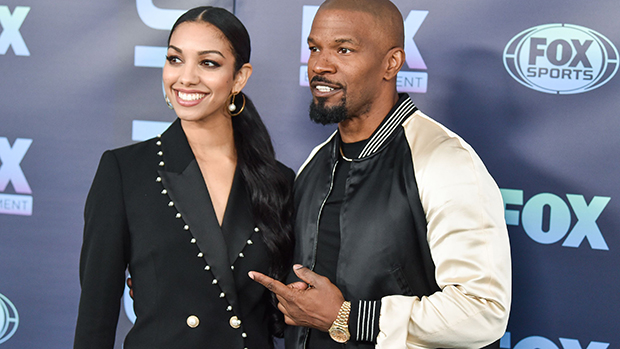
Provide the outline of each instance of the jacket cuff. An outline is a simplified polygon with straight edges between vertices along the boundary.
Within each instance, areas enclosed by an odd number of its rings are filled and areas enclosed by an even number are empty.
[[[379,319],[381,307],[381,301],[357,300],[353,300],[351,303],[351,312],[349,318],[349,330],[351,335],[351,339],[356,341],[375,342],[379,331]]]

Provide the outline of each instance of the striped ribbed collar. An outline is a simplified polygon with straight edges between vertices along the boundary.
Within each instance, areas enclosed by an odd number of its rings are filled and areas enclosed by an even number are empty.
[[[378,151],[382,145],[386,143],[390,137],[404,121],[407,118],[417,110],[417,108],[409,96],[410,95],[404,94],[399,94],[399,99],[394,106],[368,140],[368,142],[356,159],[362,159],[372,155]]]

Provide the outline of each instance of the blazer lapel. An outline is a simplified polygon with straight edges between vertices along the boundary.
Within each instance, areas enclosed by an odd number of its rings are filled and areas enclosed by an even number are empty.
[[[229,196],[222,224],[222,231],[227,244],[228,254],[228,259],[231,265],[235,263],[236,259],[242,256],[242,251],[245,247],[254,231],[255,227],[248,193],[243,181],[240,169],[236,169],[233,184]]]
[[[158,172],[163,184],[172,203],[180,214],[188,229],[196,240],[197,245],[207,265],[205,268],[211,271],[215,278],[213,282],[218,284],[230,305],[236,310],[238,304],[236,288],[226,240],[218,223],[206,185],[197,162],[193,154],[178,120],[162,136],[161,140],[162,144],[163,159]]]

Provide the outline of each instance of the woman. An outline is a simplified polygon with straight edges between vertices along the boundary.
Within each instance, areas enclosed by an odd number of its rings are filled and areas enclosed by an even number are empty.
[[[179,117],[161,137],[104,153],[86,202],[84,239],[80,265],[82,291],[74,348],[113,348],[126,267],[131,272],[136,322],[124,341],[124,348],[267,348],[272,346],[272,336],[281,334],[282,322],[276,320],[278,312],[265,289],[247,277],[249,270],[263,270],[281,280],[289,267],[292,250],[291,189],[294,173],[276,161],[270,138],[265,127],[250,100],[241,92],[253,70],[249,63],[250,43],[247,31],[236,17],[222,8],[202,7],[190,10],[179,18],[171,30],[163,76],[166,100]]]

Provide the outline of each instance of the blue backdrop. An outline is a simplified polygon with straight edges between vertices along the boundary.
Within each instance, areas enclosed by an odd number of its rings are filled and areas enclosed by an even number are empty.
[[[619,210],[620,140],[620,78],[616,76],[620,38],[619,6],[616,0],[528,0],[509,2],[482,0],[460,2],[395,0],[405,19],[407,63],[399,77],[399,89],[409,92],[419,108],[459,134],[475,148],[502,189],[513,254],[513,309],[502,347],[521,349],[603,349],[619,345],[620,263]],[[279,160],[296,169],[314,146],[335,129],[312,124],[306,116],[310,97],[305,74],[305,36],[320,0],[110,0],[106,1],[48,0],[0,0],[0,348],[71,348],[79,298],[78,264],[82,233],[84,201],[102,151],[153,136],[175,118],[162,99],[161,71],[168,28],[183,10],[208,3],[234,11],[246,25],[252,37],[254,73],[244,91],[253,98],[273,137]],[[120,313],[119,338],[130,329],[131,304]]]

